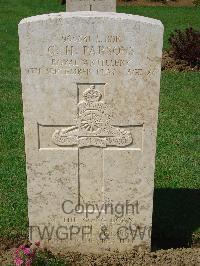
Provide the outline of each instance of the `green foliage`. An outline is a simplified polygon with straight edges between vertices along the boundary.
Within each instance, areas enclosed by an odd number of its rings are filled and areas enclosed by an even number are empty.
[[[175,33],[170,34],[169,42],[171,46],[172,53],[175,59],[179,59],[184,60],[190,65],[193,66],[197,66],[197,68],[200,68],[200,31],[195,30],[191,27],[182,31],[180,30],[175,30]]]

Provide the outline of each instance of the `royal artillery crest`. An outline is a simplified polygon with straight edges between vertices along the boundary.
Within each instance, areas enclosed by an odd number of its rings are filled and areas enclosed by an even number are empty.
[[[83,92],[83,100],[78,103],[78,115],[76,125],[70,127],[57,130],[53,133],[52,139],[54,143],[59,146],[72,146],[76,145],[79,147],[95,146],[104,148],[108,146],[115,146],[122,147],[127,146],[132,143],[133,140],[130,131],[124,129],[116,126],[111,125],[112,112],[110,106],[105,103],[101,92],[95,88],[95,85],[91,85],[90,87]]]

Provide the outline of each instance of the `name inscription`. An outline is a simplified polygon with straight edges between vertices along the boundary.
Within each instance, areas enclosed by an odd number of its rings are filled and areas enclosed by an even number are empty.
[[[30,66],[25,69],[27,74],[38,75],[67,75],[88,76],[92,74],[103,76],[113,76],[122,74],[137,75],[143,75],[143,69],[139,67],[135,68],[131,67],[135,56],[134,47],[125,45],[121,36],[113,35],[104,36],[100,38],[99,35],[92,36],[88,35],[62,35],[59,44],[55,43],[50,44],[44,51],[44,55],[47,56],[47,65],[35,66]]]

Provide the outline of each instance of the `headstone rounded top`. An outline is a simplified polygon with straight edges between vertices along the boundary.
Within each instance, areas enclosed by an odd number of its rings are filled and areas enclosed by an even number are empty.
[[[22,19],[19,24],[30,23],[41,21],[58,19],[77,18],[75,17],[85,18],[83,17],[89,18],[87,17],[96,18],[106,18],[113,19],[126,20],[137,21],[137,22],[160,26],[160,27],[165,28],[160,20],[154,19],[147,17],[122,13],[108,12],[88,11],[78,11],[76,12],[64,12],[47,14],[39,15],[26,18]]]

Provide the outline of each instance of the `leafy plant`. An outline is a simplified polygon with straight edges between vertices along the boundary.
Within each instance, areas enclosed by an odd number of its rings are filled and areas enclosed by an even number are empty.
[[[200,68],[200,31],[195,30],[191,27],[182,31],[180,30],[175,30],[175,33],[172,33],[169,38],[169,42],[171,46],[172,56],[176,59],[185,60],[188,64],[192,66],[197,66],[195,67]]]

